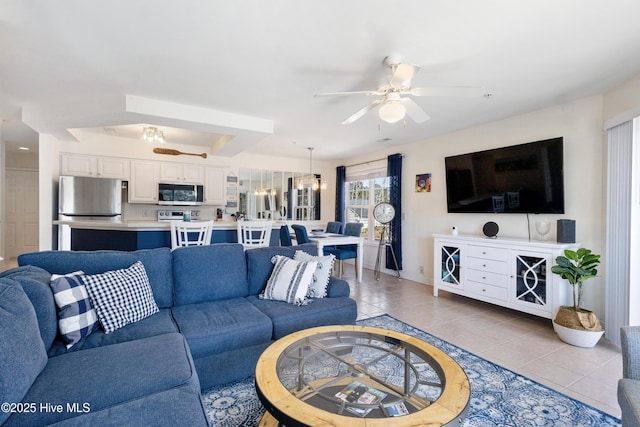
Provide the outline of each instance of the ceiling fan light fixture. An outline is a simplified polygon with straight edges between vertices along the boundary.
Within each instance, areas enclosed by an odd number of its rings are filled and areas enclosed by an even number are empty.
[[[379,109],[379,117],[384,121],[390,123],[395,123],[401,120],[405,117],[406,113],[406,108],[402,103],[398,102],[390,101],[386,101]]]
[[[163,132],[156,127],[144,127],[142,134],[142,139],[147,142],[153,143],[154,142],[165,143]]]

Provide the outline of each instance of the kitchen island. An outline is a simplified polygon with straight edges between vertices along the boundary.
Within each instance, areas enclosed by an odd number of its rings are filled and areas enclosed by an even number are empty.
[[[161,247],[171,247],[170,236],[170,221],[133,220],[114,222],[99,220],[70,221],[56,220],[52,222],[59,227],[58,249],[63,250],[124,250],[128,251]],[[211,243],[237,243],[237,227],[235,221],[214,222]],[[295,223],[305,225],[308,229],[317,228],[324,228],[324,223],[317,221],[308,222],[294,221],[274,221],[270,241],[270,246],[279,246],[279,231],[281,226]]]

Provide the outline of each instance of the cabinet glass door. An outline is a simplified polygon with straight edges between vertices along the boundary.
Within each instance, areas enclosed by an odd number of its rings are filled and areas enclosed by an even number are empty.
[[[520,253],[515,255],[516,280],[515,293],[516,302],[521,302],[527,304],[532,304],[545,307],[549,305],[548,296],[548,289],[552,285],[547,283],[548,271],[549,265],[547,256],[531,254],[524,254]]]
[[[460,256],[461,252],[460,248],[446,245],[441,246],[441,281],[445,284],[450,284],[458,286],[461,286],[460,265]]]

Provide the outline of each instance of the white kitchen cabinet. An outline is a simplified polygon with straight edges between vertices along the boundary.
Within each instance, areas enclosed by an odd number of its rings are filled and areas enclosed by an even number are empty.
[[[226,190],[225,185],[225,173],[223,168],[214,168],[210,167],[206,168],[205,175],[206,179],[205,184],[205,198],[204,203],[211,205],[226,205],[225,194]]]
[[[129,184],[129,203],[158,203],[158,187],[160,166],[158,162],[138,160],[133,160],[131,163],[131,178]]]
[[[556,257],[562,254],[565,248],[576,249],[580,244],[565,244],[547,241],[532,241],[524,239],[501,238],[493,239],[476,236],[434,235],[434,297],[440,289],[457,294],[547,318],[553,318],[560,305],[571,304],[570,286],[558,276],[551,273],[551,268]]]
[[[176,163],[162,162],[160,165],[160,182],[173,183],[203,184],[205,179],[205,168],[201,166]]]
[[[97,157],[93,156],[69,154],[61,154],[61,175],[78,176],[82,176],[97,177]]]
[[[80,176],[111,178],[129,180],[129,160],[122,158],[72,154],[61,154],[61,175]]]
[[[97,176],[103,178],[112,178],[125,180],[129,180],[130,163],[128,159],[108,157],[97,157]]]

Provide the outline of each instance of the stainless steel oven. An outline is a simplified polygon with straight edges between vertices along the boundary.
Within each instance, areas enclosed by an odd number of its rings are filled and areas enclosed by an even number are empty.
[[[191,184],[161,183],[159,185],[159,191],[158,204],[161,205],[183,206],[192,205],[199,205],[203,203],[204,197],[204,189],[203,185]]]

